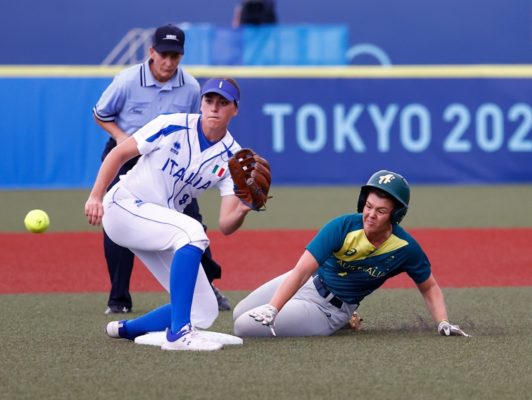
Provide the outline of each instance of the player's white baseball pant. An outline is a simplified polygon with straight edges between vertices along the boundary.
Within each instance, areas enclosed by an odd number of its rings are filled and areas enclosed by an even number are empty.
[[[150,203],[140,202],[117,184],[104,196],[104,214],[102,223],[108,236],[116,243],[131,250],[145,265],[165,290],[169,292],[170,271],[175,251],[187,244],[191,244],[203,250],[210,244],[201,224],[192,218],[171,209]],[[199,268],[191,310],[191,321],[194,326],[204,329],[210,327],[218,315],[218,307],[215,295],[203,269]]]
[[[341,329],[347,324],[352,314],[359,306],[344,303],[340,309],[333,305],[318,293],[311,277],[284,306],[278,314],[275,320],[275,331],[278,336],[328,336]],[[271,330],[248,315],[256,307],[269,303],[274,293],[288,273],[285,273],[261,286],[237,304],[233,312],[234,326],[234,332],[237,336],[266,337],[272,337]]]
[[[103,204],[104,208],[103,225],[108,236],[116,243],[126,248],[148,251],[155,251],[176,250],[188,244],[194,245],[203,251],[210,245],[201,223],[186,215],[169,208],[140,200],[133,196],[118,183],[104,197]]]

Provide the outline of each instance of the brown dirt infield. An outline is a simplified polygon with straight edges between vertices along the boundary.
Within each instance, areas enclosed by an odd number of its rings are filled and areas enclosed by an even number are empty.
[[[50,233],[40,234],[18,233],[1,233],[0,238],[0,271],[2,278],[0,282],[0,293],[69,292],[105,292],[110,289],[102,249],[102,237],[100,233]],[[532,286],[532,257],[530,243],[532,236],[532,228],[513,229],[410,229],[412,233],[424,248],[432,262],[434,274],[442,287],[528,286]],[[253,231],[247,230],[226,237],[215,231],[209,233],[215,258],[223,267],[223,278],[215,283],[223,290],[250,290],[289,269],[296,261],[307,243],[315,235],[315,230],[297,230]],[[138,260],[131,282],[131,291],[161,291],[160,286]],[[393,288],[414,287],[406,275],[389,280],[384,287]]]

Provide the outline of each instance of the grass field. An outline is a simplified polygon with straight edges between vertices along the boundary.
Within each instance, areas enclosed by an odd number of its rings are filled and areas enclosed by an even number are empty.
[[[529,399],[532,392],[532,374],[526,372],[532,363],[532,286],[512,287],[444,287],[450,317],[474,337],[438,337],[418,292],[413,289],[381,289],[366,299],[360,309],[364,322],[364,331],[356,333],[346,329],[329,338],[246,339],[243,347],[225,349],[212,354],[168,353],[155,348],[107,338],[102,329],[111,318],[102,314],[107,296],[104,288],[101,292],[0,294],[0,348],[2,359],[0,378],[0,399],[227,399],[468,399]],[[424,228],[479,227],[532,228],[532,214],[528,209],[532,201],[532,186],[469,187],[413,187],[412,209],[404,221],[407,227]],[[254,215],[246,222],[245,229],[315,229],[334,215],[352,211],[357,192],[350,188],[274,188],[268,212]],[[87,190],[39,192],[0,191],[2,209],[0,231],[21,233],[23,215],[31,208],[43,208],[49,212],[52,222],[51,232],[100,231],[86,224],[82,211]],[[167,294],[160,292],[133,293],[136,307],[132,318],[167,301]],[[461,243],[461,250],[492,248],[492,254],[482,254],[492,260],[487,273],[494,273],[497,258],[503,261],[508,257],[495,236],[486,247],[475,247],[475,236]],[[203,213],[212,231],[216,229],[217,200],[209,193],[201,202]],[[232,330],[231,312],[222,313],[212,329],[229,334]],[[30,279],[27,275],[11,279],[21,272],[15,265],[9,270],[3,270],[4,280],[22,283]],[[33,249],[20,249],[2,245],[3,252],[25,260]],[[524,245],[515,261],[530,269],[530,246]],[[69,267],[67,259],[59,254],[54,257],[58,271]],[[246,294],[243,290],[225,292],[234,304]],[[456,265],[462,271],[473,265]],[[87,254],[88,260],[95,260],[94,254]],[[267,259],[269,254],[256,254]]]
[[[532,202],[532,185],[502,185],[498,186],[412,186],[411,206],[403,225],[407,227],[532,227],[532,213],[526,209]],[[359,188],[346,187],[273,187],[270,193],[273,197],[269,202],[267,212],[250,214],[247,218],[242,229],[300,229],[319,228],[325,221],[336,216],[354,211]],[[83,208],[88,196],[88,190],[56,190],[52,191],[0,191],[0,204],[3,210],[10,210],[0,214],[0,231],[9,232],[24,232],[23,220],[26,212],[35,208],[42,208],[48,212],[52,221],[50,231],[100,231],[89,226],[83,214]],[[219,195],[215,189],[207,192],[199,199],[203,216],[210,229],[216,229],[219,204]]]
[[[532,292],[529,287],[514,288],[446,289],[449,311],[475,336],[471,338],[442,338],[436,335],[418,293],[408,289],[381,290],[370,297],[361,306],[365,329],[358,333],[346,329],[331,338],[246,339],[244,345],[209,354],[169,353],[152,346],[141,346],[125,340],[108,339],[101,330],[110,318],[100,313],[106,297],[102,294],[6,295],[1,297],[0,310],[3,320],[0,331],[3,364],[0,382],[2,399],[207,399],[433,399],[530,399],[532,384],[529,371],[532,351],[530,305],[532,301]],[[142,313],[166,300],[163,293],[142,293],[135,296],[144,307],[136,311]],[[212,328],[218,331],[231,333],[231,313],[224,312]],[[244,292],[228,292],[234,304]]]

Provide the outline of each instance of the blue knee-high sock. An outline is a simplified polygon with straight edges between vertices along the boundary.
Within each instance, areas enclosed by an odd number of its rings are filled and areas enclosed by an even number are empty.
[[[125,322],[121,334],[125,337],[131,340],[138,336],[151,332],[162,331],[170,327],[171,319],[171,304],[166,304],[139,317]]]
[[[190,323],[191,308],[196,281],[201,259],[203,252],[200,248],[189,244],[176,251],[172,263],[170,274],[170,290],[171,312],[171,329],[172,333],[176,333],[186,324]]]

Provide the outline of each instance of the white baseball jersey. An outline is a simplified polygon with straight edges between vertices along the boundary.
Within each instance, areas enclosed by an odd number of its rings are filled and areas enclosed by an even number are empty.
[[[217,186],[222,196],[234,194],[234,185],[228,169],[228,161],[232,154],[240,149],[240,145],[236,142],[229,132],[219,141],[213,144],[209,143],[201,131],[200,114],[170,114],[157,117],[133,135],[142,156],[134,168],[121,178],[120,186],[127,190],[140,201],[152,203],[170,208],[181,212],[192,199],[198,197],[206,190],[213,186]]]
[[[190,243],[204,251],[209,242],[202,225],[181,212],[192,199],[199,196],[206,190],[216,185],[222,196],[234,194],[234,184],[228,169],[228,159],[241,148],[228,131],[219,142],[209,143],[201,131],[200,114],[172,114],[159,116],[132,135],[142,156],[137,163],[104,197],[104,209],[103,224],[106,232],[114,242],[134,252],[166,290],[170,291],[170,272],[175,251]],[[218,314],[217,300],[204,272],[200,267],[197,278],[191,312],[192,325],[202,328],[209,328]]]

